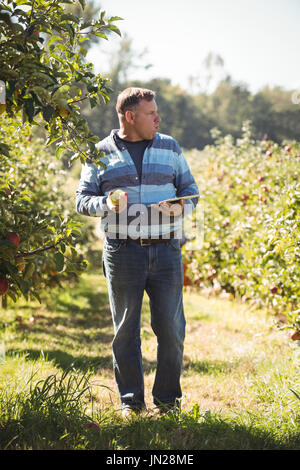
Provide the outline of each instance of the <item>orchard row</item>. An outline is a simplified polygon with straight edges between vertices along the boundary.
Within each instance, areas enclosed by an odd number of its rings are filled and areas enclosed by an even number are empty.
[[[300,144],[296,142],[286,143],[281,146],[267,139],[256,141],[251,138],[250,123],[245,123],[243,130],[243,137],[235,142],[230,135],[223,138],[218,137],[214,146],[207,147],[203,152],[191,151],[187,156],[200,189],[201,199],[204,209],[204,239],[200,246],[195,245],[191,251],[183,246],[183,253],[185,276],[185,285],[194,286],[208,293],[221,293],[231,297],[237,296],[246,301],[251,301],[274,312],[286,325],[300,332],[300,185],[299,181],[300,159]]]

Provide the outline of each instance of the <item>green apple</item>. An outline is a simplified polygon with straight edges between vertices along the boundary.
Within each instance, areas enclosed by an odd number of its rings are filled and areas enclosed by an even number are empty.
[[[127,193],[122,190],[118,189],[114,191],[110,196],[111,201],[114,206],[118,206],[119,205],[119,201],[121,196],[126,196],[128,202],[128,197]]]

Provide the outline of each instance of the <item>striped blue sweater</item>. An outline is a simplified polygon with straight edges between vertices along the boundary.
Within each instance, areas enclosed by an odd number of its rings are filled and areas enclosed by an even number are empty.
[[[88,162],[83,165],[79,184],[76,194],[76,209],[79,214],[101,217],[101,227],[107,236],[116,238],[139,237],[152,237],[165,236],[179,229],[182,222],[182,217],[165,218],[154,209],[147,206],[170,198],[198,194],[198,188],[179,145],[172,137],[158,133],[146,148],[143,158],[141,181],[139,178],[133,161],[126,147],[114,137],[118,130],[113,130],[110,135],[99,143],[98,148],[106,155],[101,160],[106,168]],[[109,211],[106,205],[106,198],[110,190],[121,189],[128,193],[128,203],[127,210],[118,215]],[[198,197],[185,200],[184,216],[191,213],[198,201]]]

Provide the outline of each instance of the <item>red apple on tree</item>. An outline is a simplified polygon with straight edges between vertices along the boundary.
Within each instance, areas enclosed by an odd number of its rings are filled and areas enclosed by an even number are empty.
[[[296,331],[298,332],[294,332],[291,336],[291,338],[293,341],[300,340],[300,332]]]
[[[6,238],[12,242],[15,246],[19,246],[20,242],[20,238],[18,233],[14,232],[10,233],[9,233]]]
[[[93,422],[89,422],[91,423],[88,423],[88,428],[91,429],[100,429],[100,427],[97,423]]]
[[[40,36],[40,34],[39,30],[35,29],[34,31],[33,29],[32,35],[36,37],[37,38],[41,37]]]

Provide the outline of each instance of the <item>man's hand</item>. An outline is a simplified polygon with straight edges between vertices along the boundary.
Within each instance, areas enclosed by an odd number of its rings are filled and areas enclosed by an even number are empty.
[[[181,215],[183,212],[185,201],[185,200],[180,199],[177,203],[173,204],[169,202],[163,201],[162,201],[158,203],[154,206],[157,210],[161,211],[164,215],[171,216],[176,216],[174,217]]]
[[[112,189],[109,194],[107,198],[106,202],[108,209],[116,213],[120,213],[127,207],[128,199],[127,193],[120,195],[119,199],[118,204],[113,203],[111,199],[111,195],[112,195],[114,191]]]

